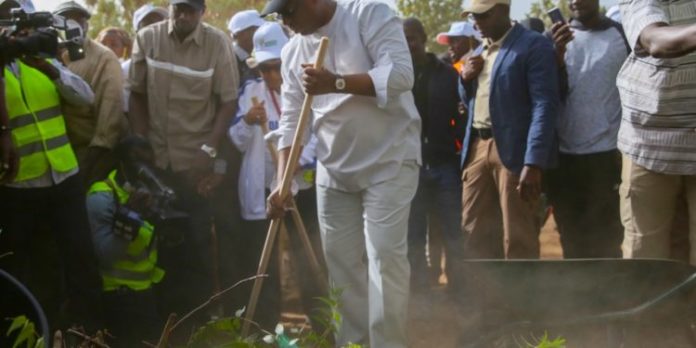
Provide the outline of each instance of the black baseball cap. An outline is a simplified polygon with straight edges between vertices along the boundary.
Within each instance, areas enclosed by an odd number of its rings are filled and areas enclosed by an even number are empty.
[[[264,17],[270,14],[279,12],[280,11],[285,7],[288,2],[288,0],[270,0],[266,5],[260,14],[261,17]]]
[[[198,10],[203,10],[205,7],[205,0],[171,0],[169,1],[171,5],[182,4],[187,4]]]
[[[88,19],[91,17],[91,13],[84,7],[78,3],[74,1],[68,1],[64,2],[57,6],[53,12],[53,14],[58,15],[63,15],[68,12],[75,11],[79,13]]]

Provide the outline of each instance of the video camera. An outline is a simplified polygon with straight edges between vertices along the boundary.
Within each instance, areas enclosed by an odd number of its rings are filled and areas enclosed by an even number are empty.
[[[183,237],[177,234],[180,230],[183,220],[188,218],[188,215],[177,210],[172,207],[173,203],[176,199],[176,194],[171,188],[164,184],[151,168],[141,163],[136,163],[133,168],[135,177],[129,179],[127,186],[140,192],[145,192],[149,198],[147,207],[140,207],[145,211],[133,211],[129,207],[118,205],[115,213],[113,230],[115,234],[131,241],[137,239],[139,227],[146,221],[155,226],[156,240],[171,245],[179,244]]]
[[[176,195],[174,191],[162,182],[152,169],[145,165],[139,164],[136,171],[139,182],[139,187],[148,190],[153,201],[151,208],[147,215],[152,216],[156,222],[160,223],[188,217],[187,215],[172,208],[172,204],[176,199]]]
[[[67,20],[63,17],[47,12],[26,13],[22,8],[11,9],[11,20],[0,20],[0,52],[5,63],[24,56],[31,56],[45,59],[57,57],[59,49],[67,49],[71,61],[76,61],[84,58],[84,34],[81,26],[73,20]]]

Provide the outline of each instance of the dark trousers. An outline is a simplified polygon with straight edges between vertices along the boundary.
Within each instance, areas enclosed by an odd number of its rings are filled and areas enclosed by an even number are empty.
[[[547,187],[549,199],[554,209],[554,215],[561,238],[564,258],[621,258],[621,245],[623,238],[623,229],[620,218],[618,187],[621,179],[621,159],[617,150],[605,152],[581,155],[560,154],[559,167],[547,173]]]
[[[119,347],[128,348],[142,346],[142,341],[146,341],[154,343],[158,340],[163,324],[157,313],[157,300],[152,289],[141,291],[135,291],[126,288],[104,293],[104,302],[105,324],[109,331],[114,337],[113,342],[109,342],[110,346],[115,348]]]
[[[420,171],[419,185],[415,196],[412,202],[409,219],[408,244],[409,249],[408,253],[411,269],[412,287],[416,290],[422,290],[427,286],[430,272],[426,258],[426,237],[433,224],[428,219],[431,215],[437,218],[440,226],[447,259],[446,272],[448,279],[454,279],[457,275],[455,268],[463,258],[464,252],[464,235],[461,229],[461,217],[462,205],[461,196],[462,190],[458,162],[454,162],[433,166],[423,166]],[[439,269],[439,259],[431,266]]]
[[[0,254],[13,253],[0,258],[0,267],[24,283],[28,283],[30,291],[46,293],[46,289],[37,288],[33,283],[38,283],[38,287],[44,287],[48,285],[40,279],[49,276],[36,274],[36,268],[51,265],[54,271],[62,274],[62,284],[49,284],[55,287],[60,287],[62,305],[59,323],[52,323],[53,327],[78,323],[90,328],[99,328],[101,317],[101,281],[88,223],[85,205],[85,191],[81,177],[75,175],[58,184],[47,188],[19,188],[0,187]],[[50,229],[58,247],[59,261],[31,254],[38,242],[34,233],[41,227]],[[0,289],[0,312],[3,318],[22,314],[23,308],[17,308],[16,295],[9,289]],[[54,312],[54,308],[45,308],[49,312]],[[47,292],[55,292],[54,288]]]
[[[213,260],[211,250],[211,230],[213,223],[213,214],[210,201],[197,193],[196,188],[185,175],[169,172],[168,177],[168,182],[177,195],[176,209],[188,215],[188,217],[175,226],[168,226],[165,233],[162,228],[158,228],[160,235],[165,234],[159,249],[159,265],[167,272],[158,290],[162,303],[163,315],[174,312],[181,316],[205,301],[213,294]],[[206,320],[204,313],[200,313],[198,320]]]

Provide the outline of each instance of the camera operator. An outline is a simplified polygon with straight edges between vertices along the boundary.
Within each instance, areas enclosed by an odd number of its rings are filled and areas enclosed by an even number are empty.
[[[96,325],[100,282],[86,215],[84,187],[78,174],[79,170],[75,155],[67,137],[64,119],[61,112],[62,104],[89,105],[93,102],[94,95],[87,84],[55,60],[45,60],[27,55],[18,54],[21,58],[15,59],[6,55],[12,50],[5,48],[3,52],[7,58],[3,65],[4,102],[8,120],[7,124],[1,124],[0,137],[0,152],[17,158],[17,165],[11,165],[6,156],[0,166],[0,254],[11,252],[10,256],[0,258],[0,267],[17,277],[21,281],[25,283],[31,273],[29,269],[30,250],[38,241],[32,235],[39,223],[47,225],[54,234],[62,261],[64,281],[67,300],[61,309],[67,324],[79,323]],[[21,7],[28,13],[34,10],[29,1],[0,0],[0,20],[11,20],[11,9]],[[29,30],[11,34],[8,43],[30,34]],[[0,288],[0,300],[11,305],[13,300],[5,296]],[[3,312],[4,317],[16,314]]]
[[[94,183],[88,193],[87,199],[88,215],[97,255],[100,263],[104,295],[105,323],[117,339],[117,346],[133,347],[143,340],[155,339],[160,324],[157,315],[156,301],[151,285],[161,282],[165,272],[157,267],[157,253],[154,221],[150,216],[155,209],[155,202],[149,190],[142,189],[139,179],[141,168],[154,168],[154,153],[146,138],[135,136],[127,136],[114,147],[114,155],[117,161],[117,169],[112,171],[106,180]]]

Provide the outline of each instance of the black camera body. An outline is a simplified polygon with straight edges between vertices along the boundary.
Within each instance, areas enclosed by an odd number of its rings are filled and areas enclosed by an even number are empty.
[[[154,226],[155,236],[151,241],[173,245],[178,245],[183,239],[180,226],[184,226],[188,215],[173,208],[173,204],[176,199],[176,193],[160,179],[155,170],[144,164],[136,163],[133,168],[133,175],[123,187],[127,190],[134,190],[146,194],[149,198],[147,206],[141,207],[136,211],[126,205],[117,204],[114,214],[113,229],[114,234],[130,242],[134,241],[138,237],[141,226],[148,222]]]
[[[151,202],[148,212],[143,212],[146,217],[155,227],[155,233],[159,242],[169,245],[177,245],[183,241],[182,226],[187,226],[188,215],[176,209],[174,205],[177,198],[175,191],[163,182],[153,169],[146,165],[138,164],[135,171],[137,178],[137,182],[133,183],[141,190],[145,190],[149,192],[151,198]]]
[[[0,52],[5,63],[24,56],[31,56],[41,58],[56,58],[59,49],[65,48],[70,56],[71,61],[76,61],[84,58],[84,36],[82,28],[78,23],[72,20],[67,20],[63,17],[46,12],[27,13],[20,8],[11,9],[11,20],[0,20],[0,28],[2,32],[0,36]]]

